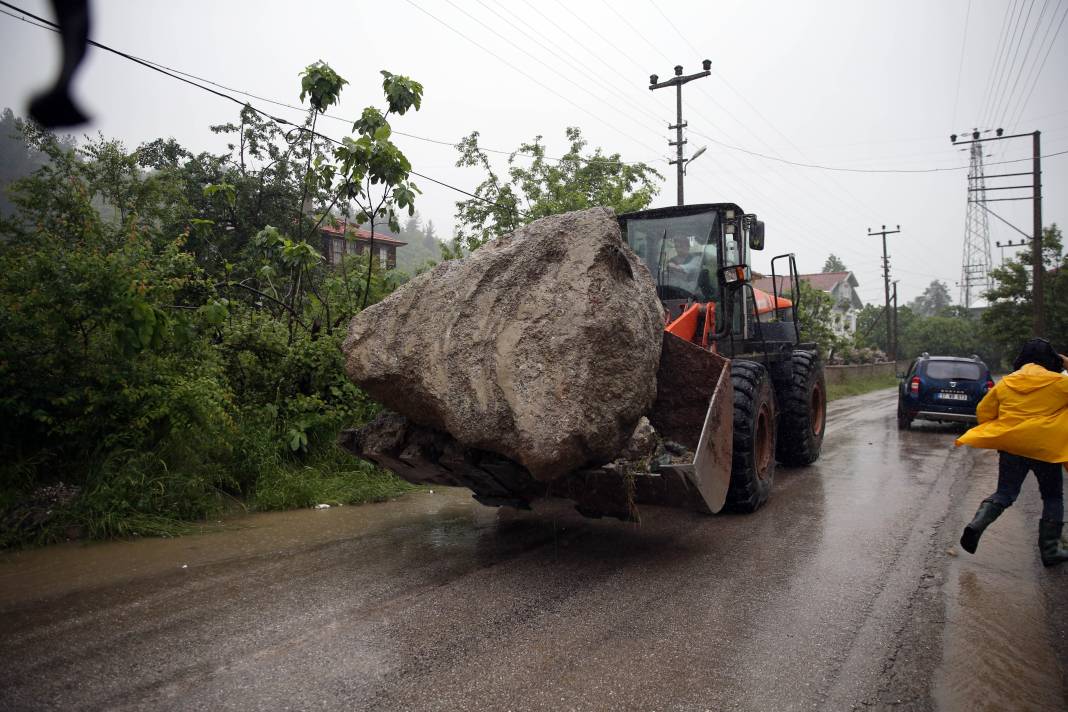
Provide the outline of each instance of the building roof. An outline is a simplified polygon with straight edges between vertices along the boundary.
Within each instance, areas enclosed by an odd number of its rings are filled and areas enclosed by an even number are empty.
[[[367,230],[348,224],[345,219],[334,226],[324,223],[318,228],[324,234],[335,237],[341,237],[346,236],[359,241],[369,242],[372,238],[372,233]],[[375,231],[373,236],[374,242],[389,245],[402,246],[408,243]]]
[[[859,284],[852,272],[848,271],[805,274],[798,275],[799,280],[806,282],[813,288],[830,293],[843,281],[847,281],[851,287],[856,288]],[[772,292],[772,279],[769,275],[753,281],[753,287],[767,292]],[[788,285],[788,278],[784,275],[776,275],[775,279],[777,283],[779,294],[783,292],[784,285]]]

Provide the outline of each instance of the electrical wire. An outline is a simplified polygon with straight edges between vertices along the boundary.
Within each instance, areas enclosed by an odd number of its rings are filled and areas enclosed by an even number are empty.
[[[282,118],[274,116],[246,102],[174,73],[121,51],[93,40],[88,40],[88,44],[119,56],[172,78],[195,87],[219,97],[233,102],[243,107],[247,107],[261,116],[278,124],[290,126],[295,129],[337,145],[343,145],[342,141],[317,131],[312,130]],[[499,205],[497,203],[411,169],[410,174],[437,184],[491,205]],[[53,30],[58,31],[58,25],[10,4],[4,0],[0,0],[0,4],[35,20]],[[507,206],[525,216],[530,216],[514,206]]]
[[[1031,86],[1022,102],[1015,113],[1017,118],[1008,125],[1014,127],[1019,125],[1021,121],[1021,114],[1025,111],[1028,104],[1041,76],[1049,56],[1054,46],[1066,19],[1068,16],[1068,5],[1066,5],[1065,10],[1056,26],[1056,29],[1041,62],[1037,64],[1037,71],[1034,75],[1033,80],[1029,80]],[[1046,36],[1044,35],[1042,43],[1044,44],[1045,40],[1053,26],[1052,21],[1047,28]],[[1046,118],[1051,115],[1037,118]]]
[[[641,140],[636,139],[604,119],[596,113],[585,108],[528,73],[520,67],[504,58],[417,4],[412,0],[406,0],[407,3],[451,31],[495,58],[503,64],[569,104],[584,113],[589,115],[602,124],[639,145],[644,145]]]
[[[307,133],[307,129],[292,122],[272,115],[234,97],[212,89],[187,78],[195,76],[154,63],[117,50],[97,42],[91,41],[92,45],[164,74],[168,76],[243,106],[248,106],[262,116],[283,125],[292,126]],[[726,148],[769,160],[796,166],[823,170],[871,173],[913,173],[964,170],[967,166],[923,169],[858,169],[792,161],[750,150],[721,141],[696,132],[713,142]],[[413,175],[489,204],[497,203],[452,185],[415,171],[410,171]],[[200,81],[264,101],[296,110],[304,109],[233,89],[203,78],[196,78]],[[54,31],[58,29],[56,25],[0,0],[0,4],[41,22],[36,26]],[[396,132],[416,139],[449,145],[454,145],[447,142]],[[316,136],[336,144],[340,142],[322,133],[315,132]],[[1043,157],[1049,157],[1063,155],[1068,151],[1059,151]],[[1015,163],[1031,159],[1020,159],[1013,161],[1004,161],[999,163]],[[35,24],[28,20],[3,12],[8,15]],[[331,117],[338,120],[349,121],[340,117]],[[865,254],[855,250],[849,250],[861,254]],[[799,235],[806,232],[798,230]],[[998,165],[998,163],[991,163],[987,165]],[[821,247],[827,246],[820,242]]]
[[[255,99],[262,102],[304,113],[308,107],[298,106],[252,93],[242,89],[225,85],[204,77],[200,76],[136,55],[129,55],[129,57],[178,75],[214,86],[220,89]],[[624,165],[641,165],[665,160],[658,158],[653,158],[646,161],[626,161],[604,157],[576,158],[568,158],[549,156],[541,156],[546,160],[560,162],[576,160],[585,163],[608,163]],[[426,137],[394,129],[391,134],[402,136],[424,142],[456,148],[458,142]],[[0,13],[25,22],[35,27],[58,33],[58,27],[39,23],[4,10],[0,8]],[[534,156],[528,152],[480,147],[484,152],[511,156],[515,155]],[[355,123],[354,119],[324,112],[321,116],[351,125]],[[12,6],[5,2],[0,2],[0,5]]]
[[[1008,74],[1005,81],[1008,91],[1004,96],[1004,107],[1000,101],[995,106],[991,125],[1000,125],[1015,93],[1031,50],[1040,28],[1041,19],[1048,5],[1049,0],[1044,0],[1043,6],[1032,31],[1028,46],[1011,86],[1008,83]],[[1010,76],[1016,66],[1016,59],[1023,43],[1023,37],[1026,33],[1028,24],[1033,8],[1035,0],[1029,5],[1028,12],[1021,30],[1021,40],[1015,50],[1009,71]]]
[[[1018,0],[1013,0],[1011,5],[1006,6],[1006,11],[1002,25],[1002,31],[995,54],[994,63],[989,73],[990,81],[987,86],[978,116],[982,119],[987,115],[990,105],[994,98],[996,86],[999,82],[1003,68],[1003,60],[1009,55],[1009,40],[1015,27],[1017,9],[1022,7]],[[986,124],[981,120],[981,126]]]
[[[933,173],[966,170],[969,166],[942,167],[915,169],[887,169],[855,168],[839,166],[831,166],[799,162],[784,159],[725,143],[691,128],[692,133],[729,149],[742,152],[753,156],[798,167],[844,172],[888,174],[903,173]],[[999,165],[1033,160],[1030,158],[993,162],[984,165]],[[1068,151],[1061,151],[1041,156],[1045,158],[1062,155]]]
[[[955,94],[954,105],[952,116],[951,125],[956,125],[957,112],[959,101],[961,80],[964,64],[965,48],[966,50],[972,0],[969,0],[966,11],[964,30],[962,34],[962,38],[961,49],[958,68],[958,75]]]

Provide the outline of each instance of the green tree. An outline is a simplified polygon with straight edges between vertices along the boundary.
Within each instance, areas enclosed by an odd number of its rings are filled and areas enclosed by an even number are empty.
[[[833,325],[835,303],[831,294],[815,288],[802,279],[799,283],[800,291],[798,303],[798,319],[800,324],[802,340],[817,343],[824,358],[830,360],[836,350],[842,345],[842,341],[834,334]]]
[[[215,128],[234,140],[224,155],[192,154],[172,140],[156,140],[131,151],[115,140],[91,139],[77,151],[27,123],[20,127],[25,145],[47,157],[32,174],[11,184],[15,213],[0,222],[0,459],[0,546],[29,537],[2,529],[8,523],[38,519],[8,505],[56,479],[81,487],[81,495],[65,511],[64,524],[85,525],[92,536],[173,531],[174,521],[201,516],[218,507],[220,495],[236,495],[272,506],[310,503],[318,490],[306,484],[320,474],[308,464],[354,472],[366,481],[371,468],[335,454],[339,428],[365,421],[377,408],[344,376],[341,330],[331,329],[359,308],[358,299],[371,302],[395,287],[391,274],[376,268],[367,254],[342,261],[368,273],[358,286],[323,261],[315,237],[321,223],[360,199],[367,184],[380,191],[373,212],[379,220],[396,224],[396,209],[412,207],[407,162],[388,142],[388,129],[367,111],[361,120],[376,126],[335,151],[312,131],[318,112],[335,100],[343,81],[320,63],[304,74],[304,87],[312,107],[306,124],[287,134],[246,106],[239,123]],[[391,108],[379,116],[418,107],[421,86],[387,73],[383,88]],[[365,496],[386,496],[399,490],[388,479]]]
[[[1032,336],[1033,315],[1032,260],[1029,252],[1018,254],[990,273],[996,286],[986,293],[989,306],[982,315],[983,335],[989,342],[996,345],[1009,359],[1017,352],[1021,344]],[[1068,256],[1064,249],[1061,229],[1055,223],[1043,230],[1042,250],[1044,271],[1043,279],[1045,334],[1062,352],[1068,349]]]
[[[617,154],[605,155],[599,147],[590,154],[584,154],[587,144],[579,128],[569,127],[565,132],[570,145],[566,154],[558,161],[547,157],[541,136],[519,146],[508,158],[507,180],[495,171],[486,151],[479,146],[479,132],[472,132],[456,146],[461,155],[456,166],[480,168],[486,177],[475,189],[473,198],[457,202],[457,220],[456,241],[446,256],[457,256],[461,250],[473,250],[487,241],[508,233],[525,224],[544,216],[599,206],[609,207],[620,213],[646,208],[658,191],[655,180],[663,177],[655,169],[643,163],[627,163]]]
[[[910,303],[910,307],[920,316],[928,317],[944,315],[951,306],[952,300],[947,284],[939,280],[933,280],[928,286],[923,293]]]
[[[382,70],[383,90],[388,105],[384,112],[374,107],[366,107],[352,128],[360,135],[356,140],[346,137],[333,153],[340,175],[344,176],[337,195],[355,205],[357,223],[368,224],[372,236],[368,249],[369,256],[366,281],[361,306],[367,305],[375,261],[373,254],[375,225],[385,223],[393,232],[399,232],[398,210],[407,210],[409,217],[414,215],[415,195],[420,192],[410,178],[411,166],[407,158],[391,140],[392,129],[387,119],[392,114],[403,115],[412,109],[420,110],[423,88],[416,80]],[[328,183],[334,172],[324,167],[322,179]]]
[[[40,130],[15,115],[10,108],[5,108],[0,116],[0,217],[11,215],[14,210],[14,205],[7,195],[7,188],[14,180],[28,176],[49,160],[46,152],[34,147],[26,137],[26,133],[41,134]],[[56,137],[50,135],[51,139],[70,151],[74,148],[75,142],[72,136]]]
[[[848,269],[843,261],[838,257],[832,253],[827,258],[822,268],[821,272],[825,273],[836,272],[841,272],[848,271]]]
[[[409,274],[418,274],[434,266],[441,258],[441,242],[436,238],[433,222],[429,220],[424,227],[416,214],[406,221],[398,237],[408,244],[397,250],[397,268]]]

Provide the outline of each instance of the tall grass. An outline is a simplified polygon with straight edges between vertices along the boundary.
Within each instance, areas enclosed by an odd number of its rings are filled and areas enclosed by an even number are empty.
[[[827,388],[828,401],[831,401],[846,397],[860,395],[878,390],[896,387],[898,380],[894,375],[883,375],[881,376],[869,376],[850,379],[843,383],[829,384]]]

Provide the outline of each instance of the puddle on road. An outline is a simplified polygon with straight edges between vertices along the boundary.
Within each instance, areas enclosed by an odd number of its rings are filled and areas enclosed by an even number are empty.
[[[412,536],[404,527],[431,526],[439,529],[428,534],[444,546],[450,535],[449,527],[468,533],[476,529],[480,520],[491,521],[497,510],[473,506],[469,491],[455,488],[444,488],[426,492],[415,492],[393,501],[369,506],[351,506],[250,514],[203,526],[203,533],[168,539],[152,538],[105,542],[78,542],[0,555],[0,609],[139,578],[171,573],[179,569],[233,559],[320,545],[394,527],[400,540]]]
[[[1019,500],[985,531],[976,556],[962,551],[950,564],[946,588],[946,618],[943,662],[936,679],[935,698],[941,710],[1064,710],[1065,702],[1059,667],[1051,643],[1044,600],[1036,579],[1036,570],[1042,568],[1037,559],[1038,494],[1033,477],[1029,479]],[[996,485],[996,453],[985,453],[976,459],[977,467],[965,503],[961,503],[961,529],[979,503]]]

